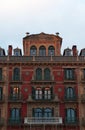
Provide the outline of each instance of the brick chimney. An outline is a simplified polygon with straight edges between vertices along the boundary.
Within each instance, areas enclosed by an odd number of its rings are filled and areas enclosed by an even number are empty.
[[[72,48],[73,56],[77,56],[77,46],[75,45],[74,44]]]
[[[8,55],[11,56],[12,56],[12,45],[9,45],[8,48]]]

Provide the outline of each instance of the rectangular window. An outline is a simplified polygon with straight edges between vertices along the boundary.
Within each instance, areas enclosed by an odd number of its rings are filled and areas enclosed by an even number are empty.
[[[83,69],[83,79],[85,79],[85,69]]]
[[[16,100],[20,98],[20,92],[19,87],[12,87],[11,90],[11,98],[14,100]]]
[[[3,90],[2,92],[2,87],[0,87],[0,100],[2,100],[2,96]]]
[[[0,56],[3,56],[3,50],[0,50]]]
[[[0,80],[2,80],[2,68],[0,68]]]

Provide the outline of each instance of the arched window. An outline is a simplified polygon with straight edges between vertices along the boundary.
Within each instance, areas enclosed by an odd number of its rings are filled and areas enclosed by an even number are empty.
[[[43,46],[42,45],[39,49],[39,56],[46,56],[46,48]]]
[[[20,80],[20,69],[19,68],[15,68],[14,71],[13,76],[13,80],[18,81]]]
[[[66,120],[69,124],[70,122],[74,123],[76,119],[76,114],[74,109],[70,108],[69,107],[66,111]]]
[[[11,111],[11,120],[9,121],[16,121],[17,120],[18,121],[20,119],[21,115],[20,116],[21,112],[20,114],[20,108],[12,108]],[[18,123],[18,122],[17,121],[17,123]]]
[[[53,46],[49,46],[48,51],[48,55],[50,56],[54,56],[55,54],[55,48]]]
[[[37,68],[36,71],[36,80],[42,80],[42,69],[41,68]]]
[[[34,117],[42,117],[42,109],[38,108],[34,109]]]
[[[66,88],[66,98],[69,99],[73,99],[75,97],[74,88],[70,87]]]
[[[36,56],[37,54],[37,48],[34,46],[33,45],[30,49],[30,56]]]
[[[51,76],[50,78],[50,71],[47,67],[44,71],[44,80],[50,80]]]
[[[44,109],[44,117],[52,117],[52,109],[48,108]]]

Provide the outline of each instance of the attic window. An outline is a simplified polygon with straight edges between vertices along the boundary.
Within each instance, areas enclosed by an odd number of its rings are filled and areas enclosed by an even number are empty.
[[[14,53],[15,56],[20,56],[20,51],[19,50],[15,50]]]
[[[67,50],[66,49],[65,56],[72,56],[72,54],[71,50]]]
[[[85,56],[85,50],[82,51],[82,56]]]
[[[0,56],[3,56],[3,50],[0,50]]]

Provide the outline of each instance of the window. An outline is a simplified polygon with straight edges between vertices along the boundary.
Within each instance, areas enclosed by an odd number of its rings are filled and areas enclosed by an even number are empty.
[[[49,108],[45,108],[47,109],[44,109],[44,117],[52,117],[53,116],[52,111],[53,110]]]
[[[2,87],[0,87],[0,100],[2,100],[2,94],[3,92]]]
[[[68,50],[65,51],[65,56],[72,56],[72,51],[68,49]]]
[[[35,91],[35,99],[42,99],[42,89],[41,88],[37,88]]]
[[[65,69],[65,79],[68,80],[73,80],[74,78],[74,69],[72,69],[68,68],[70,69]]]
[[[37,48],[34,46],[33,45],[30,49],[30,56],[36,56],[37,54]]]
[[[40,68],[36,69],[36,80],[42,80],[42,70],[43,69]]]
[[[44,79],[46,80],[50,80],[50,71],[47,67],[44,71]]]
[[[10,117],[11,115],[10,120],[13,121],[20,121],[21,115],[21,109],[19,108],[12,108],[11,111]]]
[[[36,117],[42,117],[42,109],[38,108],[35,108],[33,112],[33,116]]]
[[[18,49],[19,50],[14,50],[14,55],[16,56],[20,56],[20,50]]]
[[[83,79],[85,79],[85,69],[83,69]]]
[[[85,56],[85,49],[83,50],[82,51],[82,56]]]
[[[43,46],[42,45],[39,49],[39,56],[46,56],[46,48]]]
[[[38,100],[48,100],[53,99],[53,87],[49,88],[51,87],[47,87],[43,88],[39,87],[36,88],[32,87],[32,98]]]
[[[50,46],[48,49],[48,55],[50,56],[54,56],[55,54],[55,50],[53,46]]]
[[[66,120],[68,123],[72,122],[70,123],[74,123],[76,119],[76,114],[74,109],[70,108],[69,108],[67,109],[66,110]]]
[[[51,99],[52,97],[52,93],[50,88],[48,87],[49,88],[45,88],[44,91],[44,99]]]
[[[14,81],[19,81],[20,79],[20,69],[19,68],[16,68],[14,69],[13,78]]]
[[[74,88],[70,87],[68,87],[67,89],[66,87],[65,95],[67,99],[75,99],[75,97]]]
[[[33,116],[36,117],[52,117],[53,115],[53,109],[49,108],[34,108],[33,111]]]
[[[3,56],[3,50],[0,50],[0,56]]]
[[[2,80],[2,68],[0,68],[0,80]]]
[[[11,90],[11,98],[15,100],[18,99],[19,99],[20,95],[20,91],[19,87],[12,87]]]

